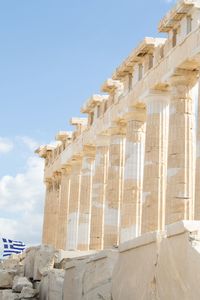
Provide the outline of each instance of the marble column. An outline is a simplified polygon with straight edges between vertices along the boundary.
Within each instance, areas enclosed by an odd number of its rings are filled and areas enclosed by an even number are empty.
[[[53,188],[53,183],[51,179],[49,179],[45,181],[46,189],[45,203],[44,210],[43,229],[42,242],[44,244],[49,244],[49,227],[49,223],[51,222],[49,214],[50,212],[50,205],[52,196]]]
[[[62,169],[61,182],[61,191],[59,207],[58,223],[57,236],[56,248],[59,249],[63,249],[63,250],[67,249],[67,236],[68,216],[69,205],[70,187],[70,183],[71,179],[70,178],[71,170],[71,166],[69,165]]]
[[[79,216],[80,203],[81,181],[81,175],[82,161],[81,157],[75,157],[71,162],[72,169],[70,179],[71,183],[69,199],[68,221],[67,236],[67,249],[69,250],[73,250],[77,249],[78,238]]]
[[[198,87],[198,105],[196,115],[197,119],[196,124],[196,170],[195,187],[195,198],[194,215],[194,219],[196,220],[200,220],[200,82],[199,80]]]
[[[46,238],[45,243],[53,246],[56,247],[57,236],[58,222],[59,208],[61,185],[61,177],[59,172],[56,172],[54,175],[50,184],[48,187],[48,203],[45,208],[45,224],[44,233],[46,230]]]
[[[135,238],[141,234],[141,224],[142,202],[143,168],[144,170],[144,157],[145,135],[145,118],[146,116],[144,108],[136,108],[131,112],[129,113],[126,119],[127,121],[126,137],[125,158],[124,184],[124,188],[122,204],[121,219],[121,227],[120,242],[124,242],[131,239]]]
[[[125,145],[125,126],[119,125],[118,127],[112,128],[110,134],[111,134],[110,139],[109,152],[108,173],[105,202],[104,223],[104,249],[111,248],[119,244],[120,226],[120,217],[122,196],[123,184],[124,163]]]
[[[192,220],[194,213],[194,176],[195,172],[194,167],[194,145],[193,147],[195,133],[194,114],[194,106],[193,108],[194,100],[191,96],[191,81],[194,76],[191,71],[191,76],[174,76],[171,80],[171,85],[170,116],[169,138],[168,161],[168,179],[166,200],[167,198],[166,207],[166,224],[170,224],[182,220]]]
[[[82,165],[81,178],[82,176],[81,183],[80,204],[79,219],[78,242],[78,250],[87,251],[89,250],[90,240],[90,236],[91,214],[91,209],[92,195],[93,173],[94,168],[95,148],[92,146],[84,146],[83,157]]]
[[[158,230],[160,231],[164,230],[165,224],[165,211],[167,168],[167,159],[168,137],[169,115],[169,94],[164,91],[151,91],[145,100],[147,113],[146,122],[146,130],[145,153],[144,171],[143,190],[142,217],[142,233]]]
[[[104,216],[105,194],[106,184],[107,180],[108,162],[108,157],[109,151],[108,142],[109,140],[107,136],[98,136],[96,143],[96,152],[94,166],[94,172],[92,188],[92,196],[91,219],[90,242],[90,250],[103,250],[104,232]]]

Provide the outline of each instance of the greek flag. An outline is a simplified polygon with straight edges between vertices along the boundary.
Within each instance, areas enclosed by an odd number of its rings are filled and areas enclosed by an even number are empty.
[[[16,241],[4,238],[0,238],[1,246],[0,244],[1,256],[4,258],[9,256],[13,254],[19,254],[23,252],[25,250],[26,246],[23,242],[19,241]]]

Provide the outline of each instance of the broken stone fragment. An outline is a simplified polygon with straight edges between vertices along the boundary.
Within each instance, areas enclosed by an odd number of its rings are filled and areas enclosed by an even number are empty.
[[[13,280],[16,274],[15,270],[0,270],[0,287],[1,289],[12,288],[13,282]]]
[[[19,299],[32,299],[37,296],[37,290],[34,289],[30,287],[24,287],[21,292],[19,296]]]
[[[13,291],[11,290],[3,290],[1,291],[0,292],[0,300],[18,300],[19,298],[19,294],[11,292]]]
[[[49,270],[53,269],[55,260],[55,251],[54,247],[45,245],[42,245],[36,253],[35,257],[34,268],[34,274],[33,278],[35,281],[40,280],[41,280],[42,276],[46,275],[47,274]]]
[[[35,257],[38,250],[39,252],[40,247],[31,247],[26,250],[26,254],[24,266],[24,273],[25,277],[30,278],[28,279],[32,279],[34,276],[34,269]]]
[[[54,270],[50,270],[47,275],[43,277],[41,282],[40,289],[39,299],[42,300],[50,299],[53,300],[62,300],[63,298],[63,285],[65,273],[65,270],[53,269]]]
[[[25,277],[20,277],[16,276],[14,279],[13,284],[13,291],[17,292],[21,292],[23,289],[23,288],[27,287],[32,288],[33,286],[31,282]]]

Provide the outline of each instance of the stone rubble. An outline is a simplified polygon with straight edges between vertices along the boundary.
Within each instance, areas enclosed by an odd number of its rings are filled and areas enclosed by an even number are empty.
[[[52,246],[42,245],[41,246],[28,248],[22,255],[12,255],[11,257],[0,262],[0,300],[30,299],[34,300],[38,299],[43,300],[59,300],[68,299],[73,300],[77,299],[90,300],[100,299],[111,300],[111,282],[112,272],[119,253],[116,249],[99,252],[95,251],[71,251],[55,250]]]
[[[96,252],[92,251],[71,251],[55,250],[50,246],[44,245],[27,249],[23,255],[15,255],[5,260],[0,262],[0,300],[75,300],[195,300],[200,299],[200,290],[199,286],[200,278],[200,221],[184,221],[168,226],[164,233],[155,232],[147,233],[137,238],[121,244],[118,248]],[[30,275],[25,277],[25,272]],[[34,270],[36,271],[34,280]]]

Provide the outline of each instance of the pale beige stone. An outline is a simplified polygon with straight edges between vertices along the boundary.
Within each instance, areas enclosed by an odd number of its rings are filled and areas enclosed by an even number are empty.
[[[0,292],[0,300],[15,300],[19,299],[19,294],[17,293],[13,293],[12,290],[3,290],[1,291]]]
[[[85,146],[84,149],[84,155],[82,163],[81,181],[80,194],[79,220],[78,223],[78,243],[77,248],[78,250],[87,251],[89,250],[90,242],[90,229],[92,202],[92,188],[93,180],[94,166],[95,152],[95,148],[91,146]]]
[[[124,124],[118,124],[118,127],[114,127],[111,129],[110,136],[109,154],[108,165],[108,174],[106,188],[105,192],[104,217],[104,249],[111,248],[119,244],[119,230],[120,232],[119,224],[121,209],[122,200],[123,182],[124,161],[125,139],[125,128]]]
[[[12,288],[14,278],[16,274],[15,270],[11,270],[7,269],[9,270],[0,270],[0,287],[1,289],[5,289],[8,288],[6,289]]]
[[[105,199],[106,185],[108,173],[108,154],[109,156],[108,138],[106,137],[102,136],[98,138],[98,142],[96,150],[96,155],[95,159],[94,172],[92,192],[92,198],[91,219],[90,242],[90,249],[96,249],[94,250],[103,249],[104,243],[103,229],[104,207]]]
[[[84,300],[111,299],[111,278],[114,265],[118,256],[117,251],[103,251],[98,254],[93,256],[87,257],[77,260],[73,260],[73,262],[69,262],[66,267],[64,283],[63,292],[63,300]]]
[[[126,136],[125,155],[124,177],[123,196],[121,207],[121,226],[120,241],[121,243],[131,239],[141,234],[142,201],[143,170],[144,166],[144,157],[145,135],[145,108],[135,108],[127,114],[126,120],[127,120]]]
[[[49,270],[53,269],[56,258],[55,255],[55,251],[54,247],[46,245],[42,245],[37,251],[35,256],[34,263],[34,268],[33,279],[36,280],[41,280],[42,276],[48,273]]]
[[[26,251],[26,255],[24,265],[24,273],[25,277],[30,278],[28,279],[33,279],[34,277],[34,269],[35,259],[37,251],[39,251],[40,247],[39,246],[37,247],[32,247],[27,249]]]
[[[31,282],[25,277],[22,277],[16,276],[14,279],[12,288],[14,292],[21,292],[24,287],[32,288],[33,286]]]
[[[78,234],[79,214],[80,202],[81,182],[81,175],[82,159],[79,157],[75,157],[73,161],[71,162],[72,166],[70,177],[71,184],[70,189],[69,207],[68,212],[68,218],[67,239],[67,249],[72,250],[73,250],[77,249],[78,243]]]
[[[61,182],[60,200],[59,204],[58,223],[57,233],[56,240],[56,245],[53,245],[58,249],[66,249],[67,243],[67,234],[68,222],[69,202],[70,196],[71,180],[70,175],[71,171],[71,167],[70,165],[62,169]]]
[[[33,297],[36,297],[37,293],[38,292],[34,289],[30,287],[23,287],[23,288],[19,296],[19,299],[34,299],[32,298],[37,299]]]
[[[200,222],[182,222],[170,226],[165,235],[161,236],[154,233],[148,233],[134,240],[121,245],[120,248],[120,256],[113,273],[112,294],[113,300],[153,299],[162,300],[177,299],[186,300],[190,299],[195,300],[200,298],[199,282],[200,248],[199,236]]]
[[[43,277],[40,285],[39,298],[41,300],[47,300],[45,299],[52,300],[62,300],[63,298],[63,285],[65,272],[64,270],[52,269],[54,270],[50,270],[47,275]]]

